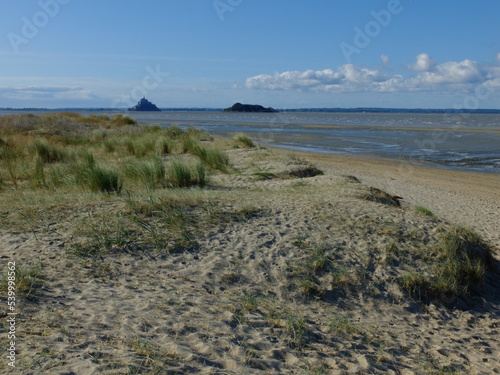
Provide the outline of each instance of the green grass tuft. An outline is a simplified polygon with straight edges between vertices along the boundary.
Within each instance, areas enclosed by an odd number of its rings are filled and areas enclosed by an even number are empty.
[[[87,154],[83,164],[78,165],[78,170],[75,171],[77,184],[84,186],[95,192],[115,193],[119,194],[122,189],[122,181],[116,173],[108,169],[96,166],[95,161],[92,154]]]
[[[32,146],[32,147],[40,159],[45,163],[52,163],[65,161],[67,158],[67,151],[60,149],[48,144],[45,140],[37,140]]]
[[[109,193],[115,192],[116,193],[120,193],[122,188],[122,184],[117,174],[110,170],[100,167],[96,167],[89,170],[87,177],[88,185],[92,191],[97,191]]]
[[[336,334],[351,334],[358,333],[360,330],[358,326],[349,318],[345,316],[337,316],[330,321],[330,325],[329,325],[332,332]]]
[[[467,295],[476,290],[484,281],[488,269],[492,263],[493,259],[491,247],[481,239],[477,233],[468,228],[457,226],[446,231],[441,237],[436,253],[429,257],[429,260],[437,260],[432,266],[432,273],[426,274],[415,272],[403,275],[399,280],[400,286],[411,295],[415,295],[421,298],[449,298]]]
[[[399,201],[402,198],[395,196],[393,196],[379,189],[372,187],[370,187],[369,191],[361,195],[360,198],[366,200],[375,202],[390,206],[396,207],[400,207],[401,205]]]
[[[229,158],[224,151],[213,148],[207,148],[200,145],[196,140],[191,137],[184,139],[182,143],[182,149],[184,153],[188,153],[199,158],[200,161],[208,167],[214,170],[218,170],[226,172],[229,166]]]
[[[148,160],[135,160],[129,163],[125,167],[125,175],[133,179],[138,180],[146,184],[147,188],[153,188],[159,186],[165,186],[166,182],[165,175],[166,170],[163,161],[159,158],[155,158]]]
[[[416,208],[415,206],[415,211],[430,217],[434,217],[434,215],[431,211],[426,208],[422,206],[417,206]]]
[[[205,167],[199,163],[194,166],[182,161],[178,160],[173,160],[171,164],[166,173],[167,184],[172,187],[179,188],[196,186],[203,187],[207,184],[206,176]]]
[[[33,265],[22,267],[16,265],[15,272],[15,280],[14,280],[16,291],[15,289],[16,296],[21,296],[29,300],[35,299],[35,290],[43,286],[44,282],[42,268],[41,264],[38,265]],[[6,294],[8,290],[8,285],[9,277],[8,272],[4,272],[0,281],[0,290],[2,294]]]
[[[242,133],[239,133],[235,135],[233,139],[239,144],[246,148],[252,148],[256,147],[256,146],[252,139],[248,136]]]

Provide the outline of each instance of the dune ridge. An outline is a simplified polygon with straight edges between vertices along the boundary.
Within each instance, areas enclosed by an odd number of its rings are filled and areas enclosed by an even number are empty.
[[[55,201],[29,190],[18,196],[15,208],[2,205],[1,258],[5,261],[14,259],[21,268],[39,264],[42,284],[19,304],[17,373],[25,374],[348,374],[352,373],[417,374],[500,374],[499,311],[499,188],[499,176],[411,167],[411,172],[392,161],[319,155],[268,148],[234,146],[234,140],[215,140],[228,154],[231,171],[214,171],[207,186],[181,189],[157,188],[130,194],[84,193],[78,196],[61,194]],[[494,257],[481,287],[467,295],[413,295],[400,283],[404,276],[421,270],[425,276],[433,273],[431,253],[439,246],[441,236],[456,224],[472,227],[490,244]],[[375,187],[400,201],[401,207],[362,198]],[[414,210],[417,205],[432,211],[430,216]],[[0,358],[0,366],[7,368],[5,357]]]

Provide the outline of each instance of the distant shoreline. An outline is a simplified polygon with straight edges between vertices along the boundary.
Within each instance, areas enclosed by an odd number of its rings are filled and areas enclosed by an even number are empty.
[[[460,113],[483,114],[500,114],[500,109],[456,109],[446,108],[442,109],[408,108],[394,108],[361,107],[357,108],[304,108],[284,109],[276,108],[280,112],[314,112],[337,113],[428,113],[435,114]],[[0,108],[0,112],[11,111],[20,111],[24,112],[45,111],[57,112],[66,111],[127,111],[127,108],[46,108],[9,108]],[[199,111],[222,112],[224,108],[185,107],[158,107],[163,111]]]

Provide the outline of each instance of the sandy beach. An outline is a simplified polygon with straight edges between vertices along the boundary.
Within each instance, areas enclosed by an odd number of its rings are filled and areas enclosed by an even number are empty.
[[[441,168],[429,168],[411,164],[405,161],[400,162],[388,159],[366,158],[360,158],[344,156],[332,156],[321,154],[303,153],[317,164],[323,163],[325,169],[329,169],[333,172],[348,174],[359,174],[365,183],[379,188],[395,195],[400,195],[404,198],[403,202],[411,206],[423,205],[440,216],[454,223],[472,226],[500,248],[500,174],[480,173],[468,171],[460,171]]]
[[[226,148],[233,173],[214,173],[205,189],[158,189],[129,196],[89,193],[78,195],[62,194],[48,199],[36,192],[8,193],[11,206],[1,205],[0,255],[4,269],[8,261],[15,261],[18,267],[39,266],[43,283],[27,298],[20,298],[17,308],[16,369],[9,371],[5,352],[0,361],[3,373],[34,374],[346,374],[500,374],[500,272],[500,175],[405,166],[395,161],[305,153],[272,148],[239,148]],[[406,272],[433,273],[423,261],[438,246],[440,233],[456,223],[475,229],[490,245],[495,255],[480,292],[465,297],[444,295],[422,300],[408,294],[399,281]],[[401,208],[360,198],[374,187],[399,198]],[[180,237],[166,239],[164,251],[148,247],[165,231],[179,231]],[[184,218],[176,228],[165,221],[167,215]],[[107,252],[91,254],[88,246],[107,246]],[[5,344],[8,327],[4,313],[1,337]],[[416,206],[426,207],[433,215],[416,212]]]
[[[500,1],[471,2],[393,0],[377,1],[288,1],[222,0],[200,1],[95,1],[41,0],[11,2],[2,8],[0,64],[0,375],[500,375]]]

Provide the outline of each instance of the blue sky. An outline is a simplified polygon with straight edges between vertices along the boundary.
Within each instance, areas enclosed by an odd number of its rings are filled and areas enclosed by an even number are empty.
[[[277,108],[323,107],[493,108],[500,108],[500,2],[493,0],[438,0],[229,0],[147,0],[143,1],[51,0],[28,1],[0,0],[0,107],[126,107],[134,104],[143,95],[161,107],[227,107],[235,102],[256,103]]]

